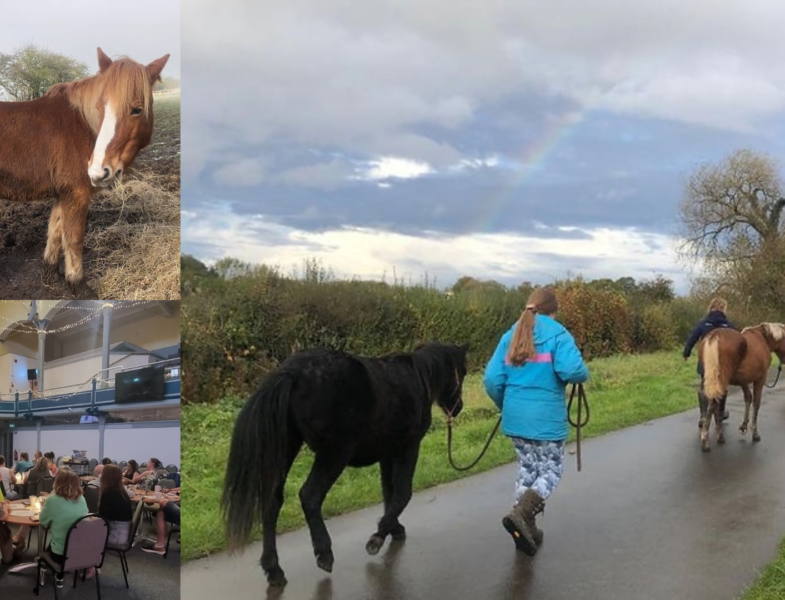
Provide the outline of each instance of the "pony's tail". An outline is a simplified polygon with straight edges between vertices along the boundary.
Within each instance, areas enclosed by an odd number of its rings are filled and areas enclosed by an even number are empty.
[[[288,409],[293,382],[291,375],[283,373],[274,373],[264,382],[240,411],[233,432],[222,500],[222,510],[230,553],[240,550],[250,541],[252,530],[268,508],[276,488],[284,476],[286,468],[287,452]]]
[[[726,391],[721,379],[719,349],[719,338],[716,336],[710,336],[706,341],[703,350],[704,384],[704,391],[708,399],[713,400],[719,400],[725,395]]]

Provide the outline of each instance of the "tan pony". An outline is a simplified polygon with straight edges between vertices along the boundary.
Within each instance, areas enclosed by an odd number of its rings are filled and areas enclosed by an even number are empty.
[[[25,201],[54,198],[44,259],[44,279],[52,282],[59,279],[59,260],[62,252],[65,260],[65,278],[72,292],[79,297],[95,297],[85,282],[83,271],[83,250],[87,213],[92,194],[117,182],[132,163],[139,151],[150,143],[154,124],[152,89],[169,58],[168,54],[146,66],[124,57],[113,61],[98,48],[99,73],[83,80],[53,85],[42,98],[24,102],[0,102],[0,198]]]
[[[785,325],[778,323],[763,323],[738,332],[731,329],[715,329],[705,336],[698,347],[699,357],[704,366],[704,389],[708,402],[706,413],[702,415],[700,435],[702,450],[709,451],[708,437],[711,421],[714,416],[719,443],[725,443],[719,410],[720,401],[727,395],[729,385],[740,386],[744,394],[745,414],[739,431],[745,435],[749,424],[754,442],[761,440],[757,425],[757,420],[763,388],[771,365],[771,354],[775,352],[781,363],[785,360]],[[751,425],[749,417],[751,404],[753,408]]]

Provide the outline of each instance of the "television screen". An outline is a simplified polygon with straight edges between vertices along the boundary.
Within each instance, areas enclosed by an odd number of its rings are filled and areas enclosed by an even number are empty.
[[[37,376],[38,370],[36,369],[28,369],[27,372],[28,381],[38,380],[38,374]]]
[[[165,397],[165,375],[163,366],[152,366],[125,372],[118,372],[115,377],[115,402],[120,403],[127,403],[153,401],[162,401]]]

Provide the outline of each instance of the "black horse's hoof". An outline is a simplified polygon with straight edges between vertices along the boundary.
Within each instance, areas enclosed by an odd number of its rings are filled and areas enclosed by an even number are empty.
[[[366,550],[369,555],[376,555],[382,548],[385,541],[383,537],[377,534],[371,536],[366,545]]]
[[[392,539],[398,541],[402,541],[406,539],[406,531],[404,525],[398,524],[392,528],[390,532]]]
[[[333,568],[334,560],[333,554],[331,550],[328,550],[317,555],[317,566],[321,569],[331,574]]]
[[[268,583],[271,587],[282,587],[288,584],[283,571],[280,567],[276,567],[265,571],[267,577]]]
[[[705,452],[710,452],[710,447],[707,445],[703,446],[702,447],[702,451]]]
[[[752,439],[753,442],[760,442],[761,440],[761,436],[756,432],[757,433],[753,434]]]

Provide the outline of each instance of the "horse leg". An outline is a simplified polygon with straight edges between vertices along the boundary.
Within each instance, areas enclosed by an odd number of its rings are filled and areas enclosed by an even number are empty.
[[[709,430],[710,428],[712,415],[715,411],[716,401],[708,397],[707,402],[707,406],[705,418],[703,418],[700,429],[700,438],[702,451],[706,452],[710,451],[709,442]]]
[[[95,294],[87,285],[84,279],[83,266],[83,252],[86,222],[90,199],[90,191],[86,193],[75,192],[69,200],[62,200],[62,241],[65,258],[65,273],[66,281],[72,293],[79,298],[96,298]]]
[[[42,277],[43,281],[48,284],[57,284],[59,281],[59,268],[58,270],[59,259],[62,249],[62,228],[63,224],[62,217],[62,203],[58,198],[54,204],[51,211],[49,220],[47,242],[44,257],[44,265]]]
[[[751,427],[753,443],[761,441],[761,437],[758,432],[757,421],[761,401],[764,379],[759,382],[755,382],[753,385],[753,411]]]
[[[717,444],[724,444],[725,442],[723,420],[724,422],[724,408],[726,395],[714,404],[715,408],[714,414],[717,437]]]
[[[304,514],[310,530],[314,552],[319,568],[331,573],[334,559],[331,547],[331,540],[322,516],[322,505],[329,490],[337,480],[349,462],[348,456],[318,453],[308,477],[300,490],[299,495]]]
[[[741,386],[744,397],[745,407],[744,418],[739,430],[742,435],[746,434],[749,422],[750,411],[750,407],[752,402],[752,395],[748,385],[745,384]]]
[[[393,461],[388,458],[380,460],[380,465],[382,489],[384,500],[385,514],[386,514],[392,502],[393,494]],[[406,532],[404,526],[399,523],[397,518],[392,525],[390,531],[390,535],[396,540],[404,540],[406,536]]]
[[[394,539],[403,539],[405,535],[405,528],[398,522],[398,518],[406,507],[412,496],[412,483],[419,453],[419,444],[403,452],[403,456],[391,461],[389,467],[390,472],[391,492],[389,501],[385,500],[385,513],[378,524],[377,532],[370,537],[366,545],[366,551],[372,555],[377,554],[382,547],[388,535],[393,535]]]
[[[273,493],[270,503],[266,510],[262,515],[263,539],[263,550],[260,563],[267,577],[269,585],[278,587],[286,585],[287,581],[283,571],[279,565],[276,542],[276,529],[278,517],[283,504],[285,483],[291,466],[301,447],[303,441],[298,436],[294,436],[290,429],[288,441],[287,459],[283,476]]]

